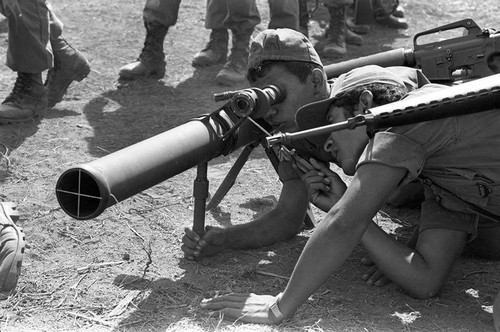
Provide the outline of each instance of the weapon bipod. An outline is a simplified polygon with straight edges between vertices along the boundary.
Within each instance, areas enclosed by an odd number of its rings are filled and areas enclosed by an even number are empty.
[[[218,205],[233,185],[238,175],[245,164],[254,148],[258,146],[261,142],[255,142],[245,146],[237,159],[231,168],[208,204],[206,204],[209,188],[209,182],[207,177],[208,163],[202,163],[197,166],[197,175],[194,181],[193,188],[194,205],[193,222],[193,229],[201,238],[205,232],[205,216],[206,212],[218,206]],[[266,147],[265,151],[275,170],[277,173],[279,161],[274,150],[270,147]],[[308,228],[313,228],[317,225],[309,204],[304,221],[304,225]]]

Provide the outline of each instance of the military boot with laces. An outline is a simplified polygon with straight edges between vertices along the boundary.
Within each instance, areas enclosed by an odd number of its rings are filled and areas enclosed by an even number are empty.
[[[408,29],[408,24],[404,18],[398,17],[393,14],[397,8],[397,5],[395,8],[393,1],[383,0],[372,0],[374,18],[376,22],[384,26],[395,29]]]
[[[241,33],[237,34],[233,33],[233,46],[228,60],[216,77],[216,81],[220,84],[227,85],[244,82],[246,79],[246,75],[248,60],[251,31]]]
[[[21,271],[22,261],[25,248],[25,236],[21,227],[15,225],[15,221],[19,219],[19,214],[14,203],[10,202],[0,202],[0,300],[6,299],[16,287]]]
[[[227,29],[213,29],[210,34],[210,38],[205,48],[199,52],[195,55],[192,61],[192,65],[196,67],[201,67],[214,65],[218,63],[225,63],[227,59],[228,45],[228,33]]]
[[[82,53],[70,45],[64,40],[64,39],[60,38],[55,41],[51,42],[54,54],[54,67],[49,69],[45,83],[48,100],[48,107],[52,107],[62,100],[70,84],[74,81],[82,81],[90,72],[90,64]]]
[[[13,89],[0,106],[0,124],[6,124],[30,120],[37,116],[47,108],[47,96],[42,81],[41,73],[39,74],[32,74],[19,72]]]
[[[396,1],[396,3],[394,6],[392,13],[393,16],[399,18],[403,18],[405,17],[405,13],[404,9],[399,3],[399,1]]]
[[[348,27],[347,26],[345,37],[346,44],[353,45],[361,46],[362,45],[364,40],[363,39],[362,37],[353,31]]]
[[[326,32],[327,42],[323,49],[324,56],[329,57],[341,57],[345,56],[347,52],[346,44],[347,22],[346,15],[347,5],[335,5],[333,6],[327,6],[330,15],[329,26]]]
[[[137,61],[126,65],[119,69],[119,74],[120,78],[134,80],[132,79],[145,78],[155,78],[159,79],[164,77],[166,64],[165,60],[165,56],[163,48],[163,44],[169,28],[156,22],[145,23],[146,31],[146,36],[143,49]]]

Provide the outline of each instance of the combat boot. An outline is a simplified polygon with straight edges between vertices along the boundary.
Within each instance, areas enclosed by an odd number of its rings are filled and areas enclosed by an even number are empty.
[[[126,65],[119,69],[119,74],[120,78],[127,79],[135,79],[148,77],[160,79],[165,75],[165,68],[166,64],[165,60],[165,56],[163,48],[164,40],[168,31],[168,27],[155,22],[146,23],[145,21],[146,35],[144,46],[138,59],[134,62]]]
[[[82,53],[70,45],[63,39],[60,38],[55,41],[51,42],[54,56],[54,66],[48,72],[45,84],[48,100],[48,107],[52,107],[61,101],[69,86],[74,81],[82,81],[90,72],[90,65],[88,61]]]
[[[42,80],[41,73],[35,74],[23,73],[19,72],[13,89],[0,106],[0,124],[6,124],[25,121],[32,119],[37,116],[47,108],[47,95]]]
[[[246,79],[246,73],[248,61],[251,31],[245,31],[245,32],[237,34],[233,32],[233,45],[228,60],[216,77],[216,81],[220,84],[227,85],[244,82]]]
[[[6,299],[16,287],[21,271],[22,262],[25,249],[25,236],[21,227],[15,225],[15,221],[19,219],[19,214],[14,203],[10,202],[0,202],[0,287],[0,300]]]
[[[396,5],[395,5],[393,10],[392,13],[393,16],[399,18],[403,18],[405,17],[405,13],[403,8],[400,4],[399,6],[399,1],[396,1]]]
[[[408,29],[408,24],[404,18],[400,18],[393,15],[394,7],[393,9],[392,4],[388,5],[384,5],[381,0],[372,0],[374,18],[376,22],[384,26],[395,29]]]
[[[210,38],[205,48],[199,52],[195,55],[192,61],[192,65],[196,67],[210,66],[219,63],[225,63],[227,59],[228,45],[228,33],[227,29],[213,29],[210,34]]]
[[[354,32],[350,31],[348,32],[347,23],[347,5],[341,4],[337,5],[331,5],[327,6],[330,15],[329,26],[326,32],[327,43],[323,49],[323,54],[327,57],[343,57],[347,53],[346,42],[346,37],[348,33],[350,41],[352,41]]]
[[[346,44],[353,45],[361,46],[362,45],[364,40],[363,39],[362,37],[353,31],[348,27],[346,30],[345,38]]]
[[[348,29],[357,34],[366,34],[370,33],[371,30],[370,25],[364,24],[358,24],[354,23],[352,19],[348,19],[347,22]]]

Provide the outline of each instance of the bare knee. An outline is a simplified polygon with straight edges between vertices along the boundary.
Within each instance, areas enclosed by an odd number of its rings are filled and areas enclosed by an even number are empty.
[[[409,289],[403,289],[408,295],[416,299],[422,300],[431,298],[437,296],[440,292],[442,288],[443,284],[439,282],[433,281],[426,281],[413,286]]]

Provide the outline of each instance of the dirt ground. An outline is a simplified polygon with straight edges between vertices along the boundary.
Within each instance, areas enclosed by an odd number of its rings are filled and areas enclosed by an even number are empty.
[[[293,318],[278,326],[265,326],[230,322],[197,306],[202,298],[225,292],[277,293],[283,289],[298,257],[312,230],[305,230],[292,240],[257,250],[229,251],[196,263],[184,260],[179,246],[184,230],[193,220],[193,184],[197,169],[190,169],[111,207],[95,219],[78,221],[65,214],[56,201],[55,184],[60,175],[71,166],[86,163],[180,125],[199,115],[216,110],[221,104],[213,101],[214,93],[243,88],[247,85],[227,87],[216,85],[213,80],[221,66],[196,70],[191,65],[192,56],[203,47],[208,37],[204,24],[205,1],[187,0],[182,2],[177,26],[171,28],[165,42],[167,74],[162,80],[145,80],[124,84],[116,82],[119,68],[137,57],[143,45],[142,1],[132,0],[53,0],[55,11],[64,22],[66,39],[88,56],[93,70],[87,79],[71,86],[64,100],[38,120],[22,124],[0,126],[0,143],[8,148],[5,158],[0,159],[0,201],[15,201],[21,214],[20,225],[25,229],[28,244],[17,292],[0,304],[0,331],[494,331],[491,311],[494,297],[500,286],[500,264],[494,261],[480,260],[464,255],[458,262],[440,296],[429,300],[413,300],[392,285],[381,288],[367,287],[360,278],[366,269],[358,260],[365,256],[360,246],[342,267],[301,307]],[[466,18],[473,18],[480,27],[499,28],[497,0],[474,1],[470,0],[402,0],[410,28],[398,31],[376,26],[365,37],[365,45],[349,47],[348,59],[400,47],[411,48],[415,33]],[[235,184],[218,208],[206,214],[206,224],[225,226],[245,222],[271,208],[279,197],[280,183],[264,152],[258,148],[252,154]],[[396,236],[404,238],[419,214],[417,209],[388,209],[377,215],[377,222]],[[238,156],[234,153],[216,158],[209,163],[210,193],[214,192]],[[312,39],[321,44],[320,32],[327,20],[324,7],[314,11],[310,26]],[[0,96],[2,100],[11,90],[16,76],[3,64],[0,68]],[[0,23],[1,53],[5,61],[7,38],[6,21]],[[269,18],[266,0],[257,0],[264,21],[257,29],[265,28]],[[309,8],[313,10],[317,1],[309,1]],[[323,214],[314,209],[318,221]]]

